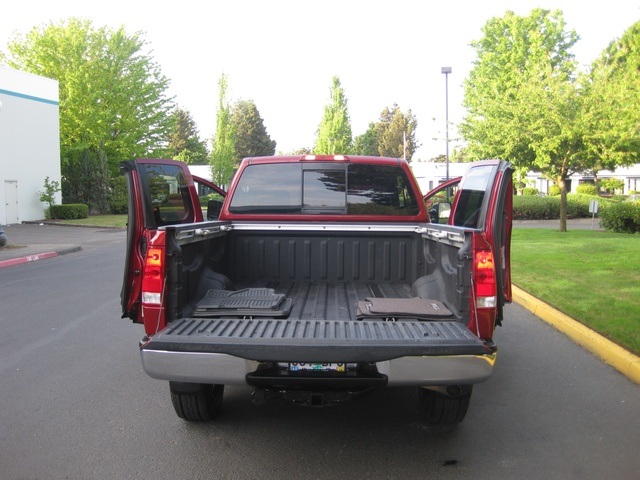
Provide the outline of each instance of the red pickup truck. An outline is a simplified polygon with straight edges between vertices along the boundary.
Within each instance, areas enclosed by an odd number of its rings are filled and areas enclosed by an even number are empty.
[[[502,321],[504,303],[511,302],[510,251],[512,196],[512,167],[498,159],[470,164],[466,174],[423,196],[407,162],[401,159],[349,156],[282,156],[243,159],[227,191],[191,175],[186,164],[171,160],[141,159],[122,164],[129,188],[129,214],[126,261],[121,298],[123,315],[145,326],[140,346],[142,365],[149,376],[169,382],[172,403],[178,416],[189,421],[211,420],[221,411],[224,385],[249,385],[256,404],[279,398],[310,406],[334,405],[382,387],[415,386],[425,419],[430,425],[461,422],[468,410],[473,385],[489,378],[497,357],[493,328]]]

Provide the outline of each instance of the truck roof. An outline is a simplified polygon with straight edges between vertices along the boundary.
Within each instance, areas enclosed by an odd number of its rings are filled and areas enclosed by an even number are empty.
[[[322,155],[306,154],[304,155],[282,155],[254,157],[247,157],[243,159],[242,163],[256,164],[257,163],[287,163],[323,161],[375,164],[399,165],[403,163],[409,165],[405,159],[388,157],[355,155]]]

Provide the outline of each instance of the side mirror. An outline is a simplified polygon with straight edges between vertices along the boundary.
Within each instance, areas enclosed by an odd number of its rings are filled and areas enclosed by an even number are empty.
[[[213,199],[208,201],[207,208],[207,220],[218,220],[219,216],[222,209],[223,202],[217,199]]]
[[[434,203],[432,207],[429,211],[429,214],[431,223],[439,223],[444,224],[448,223],[449,216],[451,211],[451,204],[447,202],[441,202],[439,203]]]

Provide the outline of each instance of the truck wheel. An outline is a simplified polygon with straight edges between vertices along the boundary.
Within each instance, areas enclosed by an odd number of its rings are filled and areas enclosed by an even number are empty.
[[[472,392],[472,385],[465,385],[463,386],[452,386],[427,388],[423,387],[419,388],[419,403],[424,416],[427,423],[431,425],[449,425],[459,423],[464,419],[468,409]]]
[[[172,404],[177,415],[181,418],[188,421],[208,421],[214,419],[220,412],[222,405],[224,386],[219,384],[214,385],[206,384],[181,384],[170,382]]]

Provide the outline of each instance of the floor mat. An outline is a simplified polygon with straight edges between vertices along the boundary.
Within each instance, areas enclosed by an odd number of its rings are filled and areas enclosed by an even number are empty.
[[[453,314],[442,302],[431,299],[425,299],[417,297],[408,299],[386,298],[378,298],[370,297],[363,300],[359,301],[357,307],[357,314],[358,318],[374,317],[391,318],[443,319],[452,318]]]
[[[241,290],[235,291],[213,289],[208,291],[207,295],[197,304],[193,314],[195,316],[221,316],[225,315],[244,316],[284,316],[288,314],[291,309],[292,301],[286,298],[284,294],[276,294],[274,290],[269,288],[249,288]]]

